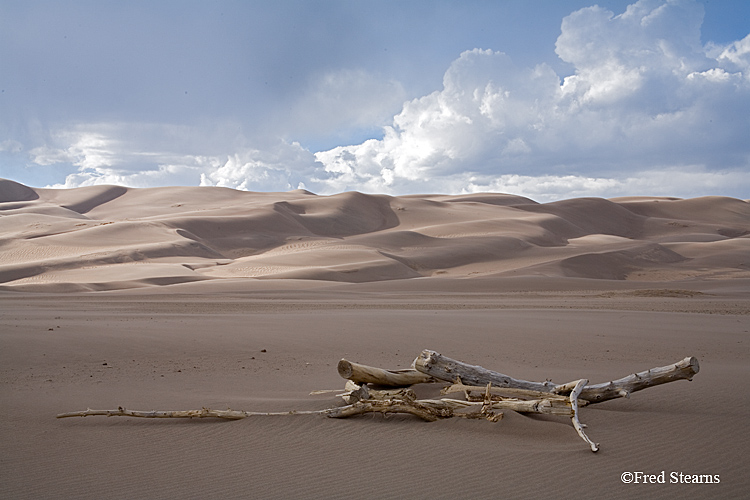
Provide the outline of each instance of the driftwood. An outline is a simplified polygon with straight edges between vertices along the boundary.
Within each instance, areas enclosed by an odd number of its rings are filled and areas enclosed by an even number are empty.
[[[414,361],[415,369],[442,381],[455,382],[459,379],[464,383],[474,386],[484,386],[489,383],[496,387],[563,395],[569,395],[575,387],[576,381],[558,385],[549,381],[541,382],[533,382],[515,379],[506,375],[477,366],[467,364],[444,356],[434,351],[424,350]],[[651,369],[609,382],[585,386],[578,397],[592,403],[597,403],[616,398],[627,397],[632,393],[654,386],[682,379],[690,380],[699,370],[698,360],[694,357],[688,357],[674,364]]]
[[[592,452],[598,452],[598,446],[599,445],[590,440],[583,430],[584,425],[578,420],[578,397],[588,382],[586,379],[580,379],[576,384],[570,394],[570,398],[573,414],[571,417],[572,422],[575,429],[581,438],[588,443]]]
[[[213,410],[205,407],[199,410],[159,411],[145,411],[127,410],[121,406],[115,410],[88,410],[59,414],[56,418],[97,416],[117,416],[147,418],[214,418],[234,420],[257,416],[308,415],[323,415],[333,418],[344,418],[367,413],[405,413],[430,421],[453,417],[483,419],[496,422],[503,417],[502,410],[569,417],[575,430],[594,452],[598,451],[598,445],[588,438],[579,419],[579,407],[621,397],[629,397],[630,393],[654,386],[682,379],[690,380],[699,370],[697,358],[689,357],[673,365],[655,368],[602,384],[588,385],[588,380],[582,379],[558,385],[551,382],[532,382],[515,379],[503,374],[457,361],[430,350],[424,350],[415,361],[413,369],[399,370],[387,370],[351,362],[343,359],[338,364],[338,373],[347,380],[344,393],[337,394],[346,402],[345,406],[310,411],[254,412],[238,410]],[[418,399],[410,385],[446,381],[453,384],[442,389],[441,395],[464,392],[466,399]],[[316,394],[335,392],[326,390],[312,392]]]
[[[348,391],[339,395],[351,405],[342,408],[338,411],[334,410],[328,415],[332,417],[350,416],[358,414],[371,412],[388,413],[410,413],[428,421],[432,421],[442,418],[460,417],[465,418],[481,418],[496,422],[502,418],[503,414],[493,412],[493,403],[489,393],[480,401],[464,401],[445,398],[438,400],[417,400],[413,390],[409,389],[387,390],[375,390],[368,388],[366,384],[359,385],[348,380],[346,386]],[[480,410],[473,412],[459,412],[466,409]]]
[[[332,418],[344,418],[367,413],[380,413],[384,414],[399,413],[405,413],[414,415],[426,421],[433,421],[443,418],[459,417],[468,418],[485,418],[492,421],[497,421],[502,417],[502,413],[498,414],[486,411],[482,404],[463,401],[446,399],[438,400],[418,400],[394,397],[387,399],[375,399],[357,400],[346,406],[325,409],[321,410],[299,411],[295,410],[280,412],[255,412],[239,410],[215,410],[205,407],[199,410],[144,411],[136,410],[130,410],[120,407],[116,410],[87,410],[58,414],[56,418],[84,417],[91,416],[150,418],[214,418],[236,420],[252,417],[267,416],[311,415],[325,415]],[[476,414],[468,413],[459,413],[455,411],[467,408],[480,408]]]
[[[459,381],[440,390],[442,395],[463,391],[467,401],[476,402],[486,400],[488,390],[492,401],[496,403],[496,407],[523,413],[540,413],[564,416],[573,416],[573,411],[570,398],[559,395],[534,391],[508,389],[495,387],[490,384],[485,388],[465,385]],[[577,400],[578,406],[585,406],[589,403],[584,400]],[[476,396],[471,392],[486,391],[482,396]],[[522,397],[527,397],[533,399],[519,399]],[[508,394],[513,394],[513,397],[508,397]]]
[[[351,362],[345,359],[341,359],[337,365],[337,369],[340,376],[353,382],[359,384],[371,384],[383,386],[398,387],[402,387],[422,383],[438,382],[438,380],[429,375],[420,372],[414,369],[391,370],[387,370]]]
[[[128,410],[120,406],[117,410],[95,410],[89,409],[80,411],[58,414],[56,418],[82,417],[93,416],[105,416],[109,417],[118,416],[145,418],[213,418],[236,420],[254,416],[310,415],[311,414],[326,414],[329,410],[298,411],[294,410],[282,412],[253,412],[238,410],[214,410],[204,407],[199,410],[144,411],[134,410]]]
[[[558,394],[515,388],[491,386],[490,392],[496,400],[512,398],[551,398],[567,399],[563,396]],[[471,401],[480,399],[484,396],[475,396],[472,392],[477,391],[481,392],[486,391],[486,387],[465,385],[458,376],[457,382],[445,387],[440,390],[441,395],[459,392],[464,392],[466,399]],[[583,406],[588,405],[588,401],[580,400],[578,405]]]
[[[348,404],[352,404],[358,401],[373,399],[381,400],[392,399],[399,399],[416,400],[416,395],[412,389],[407,387],[392,389],[375,389],[364,383],[357,383],[351,380],[347,380],[345,387],[346,392],[338,395]]]

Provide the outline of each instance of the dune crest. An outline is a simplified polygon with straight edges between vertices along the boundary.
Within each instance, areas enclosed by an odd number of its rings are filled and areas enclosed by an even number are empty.
[[[431,277],[451,278],[541,276],[615,280],[668,281],[689,279],[750,278],[750,203],[720,196],[689,199],[633,197],[613,199],[580,198],[542,204],[519,196],[495,194],[401,196],[371,195],[353,192],[321,197],[303,190],[280,193],[253,193],[222,188],[192,187],[134,189],[115,186],[97,186],[66,190],[31,188],[9,180],[0,180],[0,284],[6,289],[41,289],[65,283],[92,290],[128,288],[210,280],[269,279],[318,280],[353,283]]]

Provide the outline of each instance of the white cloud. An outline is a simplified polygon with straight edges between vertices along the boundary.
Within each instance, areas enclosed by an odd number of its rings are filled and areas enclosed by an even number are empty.
[[[224,162],[215,168],[204,170],[201,174],[201,185],[227,187],[244,190],[259,191],[285,191],[304,187],[304,181],[313,174],[315,162],[312,154],[297,143],[289,144],[283,141],[279,141],[274,144],[268,144],[264,149],[249,149],[228,156]]]
[[[720,63],[724,63],[731,67],[735,70],[743,72],[746,79],[750,79],[750,34],[741,40],[734,42],[726,47],[720,48],[721,52],[717,55]]]
[[[130,171],[103,166],[91,169],[82,169],[75,173],[67,175],[64,184],[49,186],[55,188],[72,188],[86,186],[107,184],[137,187],[148,187],[181,184],[177,179],[184,178],[196,179],[196,168],[185,165],[159,165],[154,168],[144,170]]]
[[[308,178],[313,177],[316,164],[313,155],[296,143],[288,143],[279,139],[256,138],[254,147],[247,146],[245,138],[227,137],[227,131],[235,128],[229,124],[219,125],[212,133],[203,128],[158,124],[124,123],[79,124],[52,134],[54,145],[37,147],[29,152],[32,161],[39,166],[69,163],[78,169],[67,176],[64,183],[53,187],[76,187],[103,184],[115,184],[136,187],[146,187],[160,185],[211,185],[246,190],[267,191],[295,189]]]
[[[64,183],[53,187],[75,187],[102,184],[116,184],[139,187],[186,182],[196,184],[199,177],[198,169],[209,167],[210,159],[202,156],[166,151],[153,148],[160,143],[169,143],[170,137],[185,132],[184,128],[132,123],[93,123],[76,125],[58,130],[51,134],[50,145],[39,146],[28,152],[32,163],[42,166],[61,164],[70,164],[78,170],[67,176]]]
[[[461,184],[465,186],[461,192],[467,193],[486,192],[509,192],[528,197],[540,202],[546,202],[575,197],[595,196],[608,198],[635,195],[697,197],[735,189],[737,193],[750,193],[750,177],[743,172],[737,171],[708,172],[697,166],[684,166],[678,169],[668,168],[637,172],[637,176],[624,176],[620,178],[591,177],[570,175],[562,176],[547,175],[531,176],[508,174],[497,177],[473,177],[457,180],[455,188]]]
[[[695,192],[687,185],[676,186],[676,173],[706,188],[708,178],[730,189],[740,174],[750,169],[747,134],[750,111],[750,82],[739,69],[748,67],[749,38],[712,53],[700,45],[701,6],[695,2],[640,0],[619,16],[596,6],[578,11],[565,18],[556,48],[558,55],[576,68],[573,74],[562,79],[544,64],[531,68],[518,67],[502,52],[476,49],[462,53],[446,72],[442,90],[406,103],[380,139],[315,153],[329,175],[328,184],[337,188],[392,192],[435,191],[439,185],[452,191],[506,188],[543,198],[619,192],[626,188],[650,193],[681,189]]]
[[[351,185],[363,181],[371,186],[385,189],[401,180],[412,181],[425,180],[466,170],[485,170],[483,165],[491,156],[493,160],[513,160],[530,152],[530,145],[518,131],[536,127],[543,128],[539,109],[554,105],[554,97],[560,93],[558,77],[544,65],[533,69],[517,69],[504,53],[475,49],[463,53],[445,73],[443,90],[405,103],[400,114],[394,117],[392,126],[385,127],[383,140],[370,140],[360,145],[340,147],[315,154],[333,176],[332,182]]]
[[[118,146],[115,140],[101,133],[79,130],[71,130],[58,134],[58,141],[71,144],[63,149],[46,146],[34,148],[29,153],[33,163],[44,166],[59,163],[70,163],[83,169],[96,169],[102,167],[110,167],[122,162],[118,154]]]

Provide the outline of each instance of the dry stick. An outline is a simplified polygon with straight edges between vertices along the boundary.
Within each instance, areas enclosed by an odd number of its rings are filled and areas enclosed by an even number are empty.
[[[575,386],[570,395],[570,401],[573,412],[571,419],[574,427],[580,437],[590,445],[592,452],[597,452],[599,448],[597,443],[592,442],[585,433],[582,425],[578,418],[578,398],[581,392],[588,382],[588,379],[582,379],[577,381]]]
[[[569,398],[558,394],[514,388],[490,386],[490,391],[498,400],[502,399],[508,401],[509,397],[516,401],[521,401],[517,397],[524,397],[538,400],[543,399],[556,402],[562,402],[566,404]],[[464,385],[459,376],[457,382],[449,386],[444,387],[440,392],[443,395],[458,392],[464,392],[467,400],[472,401],[478,399],[470,394],[473,391],[479,391],[486,390],[486,387]],[[581,399],[577,401],[579,406],[586,406],[589,402]]]
[[[96,410],[88,409],[84,411],[80,411],[58,414],[56,418],[80,417],[93,416],[105,416],[109,417],[116,416],[147,418],[216,418],[236,420],[254,416],[306,415],[315,414],[327,414],[332,410],[294,411],[296,410],[281,412],[252,412],[237,410],[214,410],[205,407],[199,410],[149,411],[128,410],[120,406],[117,410]]]
[[[341,359],[338,364],[337,369],[341,377],[352,381],[358,384],[371,384],[384,386],[399,387],[408,386],[421,383],[437,382],[437,380],[430,376],[413,369],[389,370],[360,364]]]
[[[417,400],[416,395],[412,389],[408,387],[389,389],[382,389],[378,390],[371,388],[366,384],[358,384],[348,379],[344,387],[347,392],[337,395],[343,398],[346,403],[351,404],[361,400],[375,399],[379,400],[394,399],[398,399]]]
[[[570,398],[554,394],[536,393],[533,399],[527,399],[505,398],[493,399],[493,408],[505,410],[512,410],[521,413],[542,413],[550,415],[556,415],[564,417],[572,417],[574,413],[570,402]],[[481,387],[469,386],[455,384],[441,391],[441,393],[446,394],[450,392],[457,392],[457,389],[464,390],[464,389],[473,390],[482,389]],[[494,394],[500,393],[505,394],[505,390],[498,391],[496,387],[492,387],[490,391]],[[589,401],[582,400],[580,406],[585,406]],[[467,400],[474,403],[479,400],[466,398]]]
[[[407,413],[415,415],[424,420],[429,421],[435,421],[441,418],[447,418],[453,416],[452,410],[448,408],[440,408],[422,405],[419,401],[399,400],[400,399],[377,400],[374,399],[358,401],[350,405],[332,410],[327,416],[334,418],[344,418],[365,413],[374,412],[386,414],[387,413]]]
[[[413,361],[416,370],[440,380],[455,382],[459,378],[465,383],[474,386],[485,386],[488,382],[497,387],[563,395],[570,394],[577,382],[558,385],[549,381],[541,382],[533,382],[515,379],[506,375],[477,366],[467,364],[444,356],[434,351],[425,350]],[[682,379],[690,380],[699,370],[698,360],[694,357],[688,357],[672,365],[654,368],[613,381],[584,387],[578,397],[592,403],[596,403],[622,397],[628,397],[631,393],[654,386]]]
[[[424,420],[433,421],[443,418],[449,418],[454,416],[471,418],[471,415],[454,414],[452,410],[470,406],[478,407],[482,403],[454,402],[450,400],[439,401],[400,399],[395,398],[382,400],[373,399],[357,401],[352,404],[340,407],[321,410],[303,411],[267,412],[253,412],[237,410],[213,410],[205,407],[200,410],[154,411],[148,411],[128,410],[120,407],[116,410],[88,410],[58,414],[57,418],[97,416],[104,416],[111,417],[116,416],[146,418],[215,418],[235,420],[257,416],[313,415],[314,414],[325,415],[332,418],[343,418],[368,413],[406,413],[415,415]],[[481,418],[492,420],[491,416],[482,415]]]

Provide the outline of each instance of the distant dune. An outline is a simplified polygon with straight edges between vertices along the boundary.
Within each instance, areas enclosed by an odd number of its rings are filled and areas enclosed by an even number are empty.
[[[417,278],[543,277],[656,282],[750,278],[750,202],[717,196],[691,199],[636,197],[612,199],[582,198],[542,204],[523,197],[503,194],[385,196],[350,192],[322,197],[302,190],[278,193],[257,193],[210,187],[180,187],[137,189],[114,186],[97,186],[65,190],[31,188],[9,180],[0,180],[0,283],[4,289],[57,291],[109,290],[215,280],[311,280],[358,283]]]

